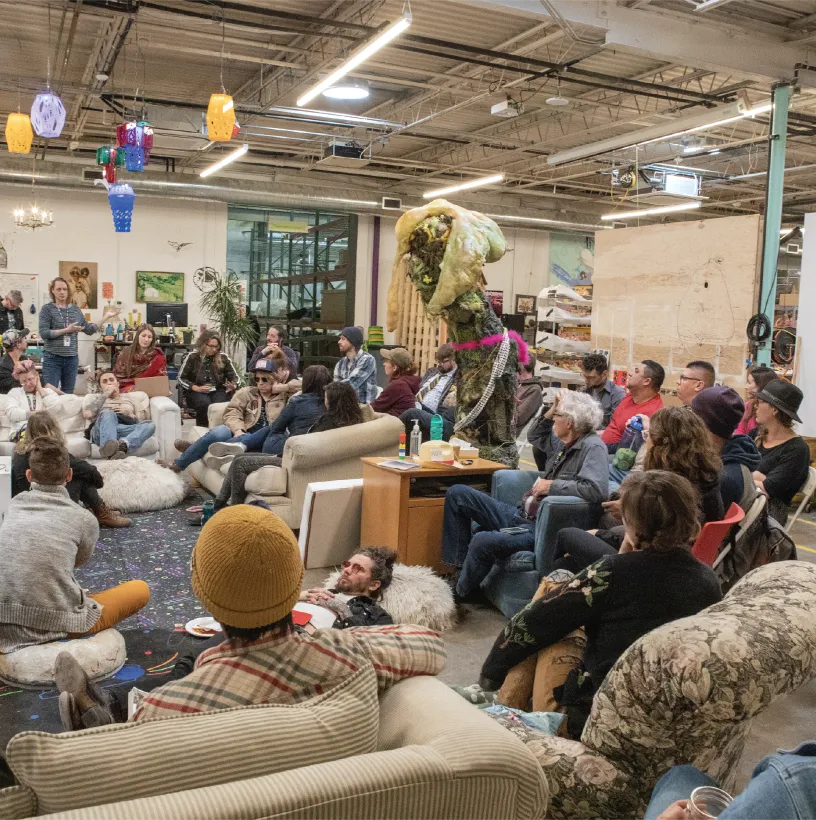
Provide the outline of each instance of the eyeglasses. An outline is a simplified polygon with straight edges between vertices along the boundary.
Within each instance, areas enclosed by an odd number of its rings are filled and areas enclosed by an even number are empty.
[[[260,376],[262,377],[256,377],[256,381],[260,383],[269,383],[273,382],[273,378],[265,376]]]
[[[350,569],[352,573],[360,573],[365,572],[365,568],[361,565],[357,563],[352,563],[349,561],[344,561],[341,565],[343,569]]]
[[[558,411],[557,411],[553,413],[553,417],[569,418],[569,415],[565,413]]]
[[[682,373],[679,377],[679,381],[691,381],[702,382],[703,380],[698,378],[692,377],[687,376],[683,374]]]

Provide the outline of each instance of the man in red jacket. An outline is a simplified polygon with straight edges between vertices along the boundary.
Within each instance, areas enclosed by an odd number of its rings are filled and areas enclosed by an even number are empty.
[[[415,395],[420,386],[420,379],[414,374],[415,368],[412,356],[406,348],[385,349],[381,350],[384,370],[389,379],[388,385],[384,388],[382,392],[370,405],[375,412],[389,414],[398,417],[408,410],[413,409],[416,401]]]
[[[665,377],[664,367],[652,360],[644,360],[634,366],[627,380],[628,392],[616,409],[609,424],[604,431],[600,434],[610,453],[616,450],[629,419],[638,414],[650,417],[665,406],[659,392]]]

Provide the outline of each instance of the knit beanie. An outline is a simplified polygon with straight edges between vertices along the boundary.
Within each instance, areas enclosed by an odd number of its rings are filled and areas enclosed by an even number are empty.
[[[700,391],[693,400],[691,406],[693,412],[699,416],[711,433],[723,439],[730,439],[742,419],[745,410],[745,406],[743,401],[734,389],[724,386],[716,386]]]
[[[363,342],[363,334],[361,329],[357,327],[347,327],[342,330],[340,335],[345,337],[354,347],[358,351],[362,348]]]
[[[192,552],[192,588],[196,596],[217,621],[232,627],[250,629],[268,625],[280,620],[290,613],[299,596],[304,571],[297,540],[289,527],[274,513],[250,505],[234,505],[219,511],[204,526]]]

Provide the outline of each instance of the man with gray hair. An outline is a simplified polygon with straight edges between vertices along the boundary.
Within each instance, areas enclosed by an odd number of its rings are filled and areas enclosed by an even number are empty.
[[[596,505],[608,499],[608,460],[606,447],[596,432],[602,421],[602,408],[591,396],[573,391],[562,391],[542,419],[546,428],[539,445],[547,455],[543,470],[516,507],[499,501],[465,484],[455,484],[446,492],[443,523],[442,561],[455,569],[451,580],[456,600],[463,601],[476,593],[495,562],[515,553],[534,549],[536,517],[540,503],[546,496],[576,496]],[[480,530],[473,536],[473,522]]]
[[[21,306],[23,299],[22,293],[18,290],[10,290],[0,304],[0,336],[8,330],[15,330],[27,333],[24,327]]]

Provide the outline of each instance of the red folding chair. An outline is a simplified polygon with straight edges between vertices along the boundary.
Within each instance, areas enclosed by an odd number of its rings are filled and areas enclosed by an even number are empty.
[[[743,510],[737,503],[732,503],[728,510],[724,519],[719,521],[709,522],[703,526],[692,548],[692,555],[707,566],[712,566],[724,541],[729,535],[733,527],[738,524],[746,516]]]

